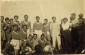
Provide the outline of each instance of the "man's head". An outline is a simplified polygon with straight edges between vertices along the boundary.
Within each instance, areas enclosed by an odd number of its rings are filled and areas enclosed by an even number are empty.
[[[74,13],[72,13],[71,16],[71,20],[74,20],[76,18],[76,14]]]
[[[36,16],[36,21],[39,22],[40,18],[39,16]]]
[[[78,18],[83,18],[83,14],[82,13],[78,15],[80,17]]]
[[[4,19],[4,16],[1,16],[1,21],[5,20]]]
[[[16,21],[18,21],[18,17],[19,18],[16,14],[14,17],[15,22]]]
[[[14,31],[18,31],[18,25],[13,25],[13,29]]]
[[[52,18],[53,22],[56,22],[56,17],[54,15]]]
[[[28,19],[28,15],[24,15],[24,20],[27,21]]]
[[[48,23],[48,19],[44,19],[44,22],[47,23]]]
[[[63,18],[63,22],[65,23],[69,20],[66,18],[67,17]]]
[[[41,40],[44,40],[45,36],[43,33],[41,36]]]
[[[7,18],[9,17],[5,18],[5,22],[8,23],[9,23],[9,18]]]
[[[25,32],[27,29],[27,25],[23,25],[22,27]]]
[[[13,18],[11,18],[10,21],[10,23],[13,23]]]
[[[37,34],[33,34],[33,38],[36,39],[37,39]]]

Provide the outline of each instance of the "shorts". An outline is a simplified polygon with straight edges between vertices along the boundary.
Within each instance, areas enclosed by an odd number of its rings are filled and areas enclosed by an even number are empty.
[[[20,43],[22,41],[13,39],[12,38],[11,43],[14,47],[14,49],[19,49]]]

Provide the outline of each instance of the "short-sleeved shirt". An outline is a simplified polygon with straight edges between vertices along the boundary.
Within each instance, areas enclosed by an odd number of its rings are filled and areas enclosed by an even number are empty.
[[[36,31],[34,30],[39,30],[43,31],[43,24],[39,22],[35,22],[33,25],[33,30]]]

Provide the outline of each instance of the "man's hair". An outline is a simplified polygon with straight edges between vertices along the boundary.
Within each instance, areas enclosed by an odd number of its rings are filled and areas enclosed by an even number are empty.
[[[53,15],[52,19],[55,18],[56,19],[55,15],[54,17]]]
[[[64,20],[65,19],[68,20],[66,16],[65,18],[62,19]]]
[[[83,18],[83,14],[81,13],[77,16],[82,16]]]
[[[46,35],[42,34],[41,37]]]
[[[41,18],[38,16],[36,16],[36,18]]]
[[[74,13],[70,14],[73,15],[77,15]]]
[[[29,15],[25,14],[24,17]]]
[[[19,26],[15,24],[14,26],[13,24],[13,28],[16,27],[17,27]]]
[[[49,20],[47,18],[43,20]]]
[[[37,34],[33,34],[33,36],[36,35],[37,37]]]
[[[14,18],[16,17],[20,18],[19,17],[18,15],[15,15]]]
[[[7,17],[6,16],[5,21],[10,19]]]
[[[25,26],[27,27],[27,25],[23,25],[22,24],[22,28]]]

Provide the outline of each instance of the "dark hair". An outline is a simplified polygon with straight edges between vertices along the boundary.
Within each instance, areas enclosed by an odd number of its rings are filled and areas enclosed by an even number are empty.
[[[15,15],[14,18],[17,17],[19,18],[18,15]]]
[[[42,34],[41,37],[46,35]]]
[[[26,15],[28,14],[24,15],[24,17],[29,15]]]
[[[37,34],[33,34],[33,36],[36,35],[37,37]]]
[[[5,21],[10,19],[7,17],[6,16]]]
[[[17,27],[19,26],[15,24],[14,26],[13,24],[13,28],[16,27]]]
[[[77,15],[74,13],[70,14],[73,15]]]
[[[43,20],[47,20],[49,19],[45,19]]]
[[[54,17],[53,15],[52,19],[55,18],[56,19],[55,15]]]
[[[83,14],[82,13],[77,16],[82,16],[83,18]]]
[[[38,16],[36,16],[36,18],[41,18]]]
[[[64,20],[65,19],[68,20],[66,16],[65,18],[62,19]]]
[[[22,27],[26,26],[27,28],[27,25],[22,25]]]

